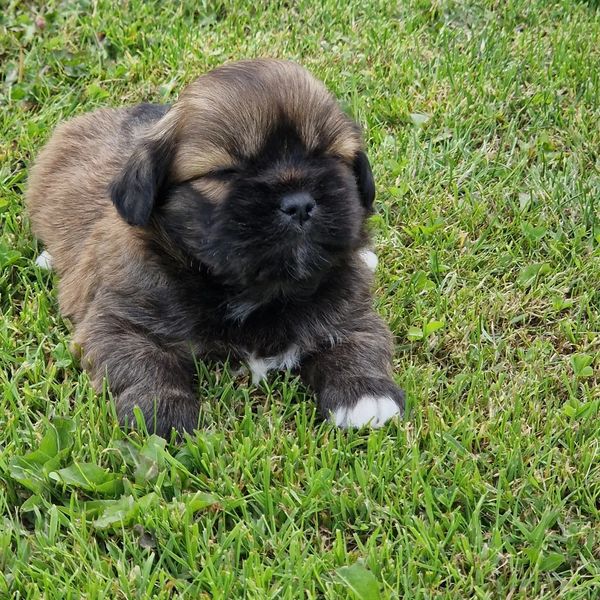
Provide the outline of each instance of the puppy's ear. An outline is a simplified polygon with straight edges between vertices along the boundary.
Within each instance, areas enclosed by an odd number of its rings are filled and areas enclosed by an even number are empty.
[[[110,185],[110,193],[112,201],[121,217],[131,225],[142,226],[147,224],[162,186],[165,181],[170,163],[171,153],[169,148],[170,144],[162,140],[145,141],[139,143],[124,166],[120,174]]]
[[[363,206],[370,212],[372,212],[375,195],[375,184],[371,167],[365,151],[359,151],[356,155],[353,164],[354,173],[356,178],[361,199]]]

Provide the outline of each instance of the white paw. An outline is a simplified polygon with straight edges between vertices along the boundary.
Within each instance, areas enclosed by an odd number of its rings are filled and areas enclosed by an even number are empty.
[[[39,267],[46,270],[52,270],[52,257],[48,251],[44,250],[35,260],[35,264]]]
[[[375,271],[378,264],[378,258],[376,254],[372,251],[368,249],[364,248],[359,251],[359,256],[370,270],[373,272]]]
[[[379,397],[365,395],[361,397],[353,407],[341,407],[332,412],[330,420],[337,426],[345,428],[358,428],[367,425],[374,428],[382,427],[390,418],[401,414],[400,408],[393,399],[388,396],[377,396]]]

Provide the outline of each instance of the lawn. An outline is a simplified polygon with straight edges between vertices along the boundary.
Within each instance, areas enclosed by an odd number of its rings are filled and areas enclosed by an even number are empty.
[[[90,599],[173,598],[598,598],[600,594],[600,225],[600,14],[597,3],[571,0],[460,0],[252,2],[48,1],[0,0],[0,504],[0,598]],[[378,186],[378,208],[372,224],[379,260],[375,296],[376,309],[389,322],[396,338],[395,379],[407,390],[408,410],[405,420],[376,431],[341,431],[317,419],[312,395],[292,376],[283,374],[256,388],[221,365],[200,365],[201,428],[180,445],[142,434],[127,435],[118,428],[108,397],[97,397],[69,352],[70,324],[59,318],[53,276],[33,265],[38,251],[22,207],[29,164],[59,121],[101,106],[172,100],[193,77],[228,60],[265,55],[296,59],[325,81],[350,113],[363,125]]]

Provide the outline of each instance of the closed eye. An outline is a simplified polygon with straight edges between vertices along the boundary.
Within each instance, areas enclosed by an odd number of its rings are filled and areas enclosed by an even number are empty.
[[[205,174],[204,176],[207,177],[220,178],[218,179],[230,177],[239,174],[239,168],[233,167],[225,167],[227,168],[214,169]]]
[[[204,173],[196,175],[185,180],[180,183],[191,183],[197,181],[201,181],[207,179],[226,180],[230,178],[235,175],[239,174],[240,169],[235,167],[226,167],[213,169]]]

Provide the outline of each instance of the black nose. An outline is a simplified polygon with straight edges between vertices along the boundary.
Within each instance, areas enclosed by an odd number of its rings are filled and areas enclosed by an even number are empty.
[[[294,193],[283,196],[280,203],[280,210],[291,219],[301,224],[309,220],[316,205],[315,201],[311,195],[307,192],[296,192]]]

